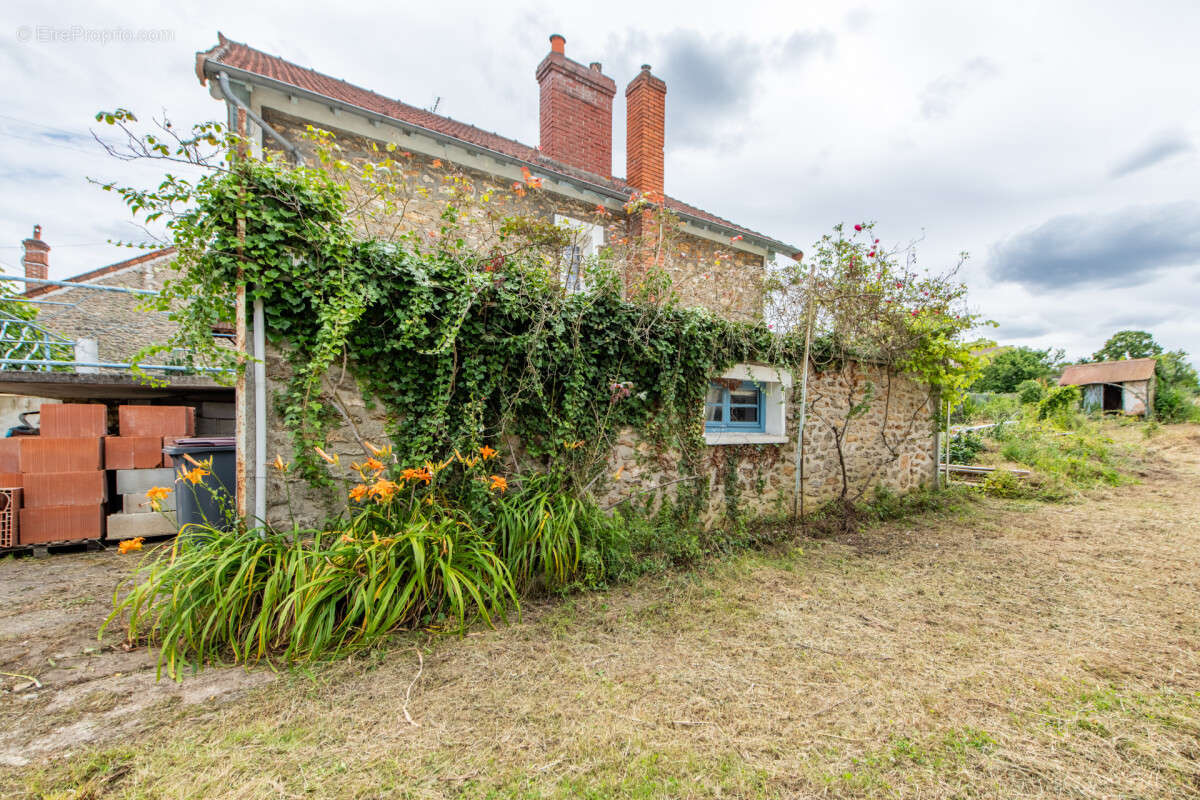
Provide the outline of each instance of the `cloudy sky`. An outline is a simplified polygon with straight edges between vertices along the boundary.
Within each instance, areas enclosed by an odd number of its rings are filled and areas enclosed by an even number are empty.
[[[897,0],[884,2],[718,3],[409,2],[288,4],[286,14],[221,0],[169,7],[159,2],[30,2],[7,0],[0,12],[0,73],[6,76],[0,133],[0,264],[8,273],[19,270],[20,240],[39,222],[51,247],[52,277],[66,277],[131,255],[106,241],[142,237],[117,199],[88,184],[88,178],[152,183],[155,172],[108,159],[91,138],[95,110],[125,106],[144,116],[168,114],[178,125],[222,117],[223,109],[196,83],[193,53],[213,46],[218,29],[236,40],[419,106],[439,103],[439,112],[532,144],[538,141],[537,88],[533,73],[555,31],[567,37],[567,55],[585,63],[598,60],[622,88],[644,62],[668,83],[666,190],[677,197],[805,249],[837,221],[874,220],[887,243],[920,239],[920,263],[933,270],[952,265],[961,250],[971,254],[964,271],[974,306],[1000,324],[986,334],[1002,342],[1065,348],[1070,356],[1088,355],[1118,328],[1145,328],[1166,346],[1200,354],[1200,8],[1196,0],[1007,0]],[[624,115],[620,92],[614,110],[614,170],[624,173]],[[100,41],[115,29],[144,41]]]

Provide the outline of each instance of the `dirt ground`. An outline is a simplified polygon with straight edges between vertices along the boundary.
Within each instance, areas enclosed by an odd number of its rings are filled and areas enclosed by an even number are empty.
[[[1116,431],[1143,452],[1140,481],[1058,504],[983,499],[959,510],[889,523],[837,540],[808,540],[619,588],[525,608],[522,621],[458,638],[405,637],[346,662],[288,671],[209,670],[180,684],[154,683],[153,654],[95,642],[114,583],[132,562],[107,553],[0,562],[0,670],[38,678],[0,676],[0,797],[297,797],[964,797],[1193,798],[1200,788],[1200,427],[1172,427],[1146,441],[1135,427]]]

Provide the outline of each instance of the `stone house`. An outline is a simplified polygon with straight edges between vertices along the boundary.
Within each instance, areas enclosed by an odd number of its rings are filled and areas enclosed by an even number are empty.
[[[624,179],[612,174],[612,104],[618,86],[597,61],[585,65],[566,57],[564,36],[550,36],[550,49],[534,70],[540,101],[540,145],[534,147],[316,72],[219,35],[217,45],[196,55],[196,76],[226,107],[230,128],[244,132],[255,147],[281,149],[306,160],[312,153],[304,134],[309,126],[334,133],[341,148],[353,158],[371,158],[372,148],[392,145],[410,156],[423,184],[436,188],[444,164],[451,164],[479,186],[504,188],[533,176],[542,188],[522,200],[521,212],[584,232],[565,258],[560,277],[567,292],[580,289],[587,279],[577,271],[584,258],[642,230],[646,216],[626,210],[632,196],[649,197],[674,214],[678,222],[677,257],[663,265],[683,306],[703,307],[733,320],[762,320],[764,311],[764,280],[776,255],[800,258],[800,249],[665,194],[666,83],[645,64],[626,86],[627,147]],[[756,500],[751,504],[762,513],[791,503],[796,467],[797,377],[761,364],[742,364],[713,379],[705,409],[705,437],[713,456],[711,517],[715,519],[730,487]],[[887,401],[877,399],[844,450],[855,475],[902,491],[934,480],[936,465],[932,403],[926,391],[901,376],[881,376],[864,367],[856,381],[885,381]],[[836,421],[840,377],[810,375],[810,419],[805,438],[804,495],[817,500],[831,495],[837,458],[827,447]],[[645,463],[635,430],[622,436],[613,456],[614,471],[623,476],[611,496],[642,491],[672,481],[671,465]],[[363,435],[381,437],[385,425],[377,406],[353,387],[343,399],[343,411]],[[287,459],[292,444],[276,417],[267,418],[265,448],[251,459],[262,482],[269,480],[263,466],[281,452]],[[433,200],[405,215],[405,224],[435,226],[439,205]],[[358,457],[356,438],[336,430],[329,446]],[[273,389],[285,369],[277,353],[267,359],[266,386]],[[275,484],[269,487],[270,519],[283,512],[283,490]],[[249,400],[243,397],[239,406],[246,421],[240,441],[249,446]],[[314,506],[302,515],[315,520],[320,511]],[[717,478],[717,461],[727,477]]]
[[[160,372],[167,385],[149,386],[134,377],[127,366],[138,351],[147,346],[166,342],[176,327],[164,313],[141,308],[146,292],[157,292],[172,272],[173,247],[153,250],[58,281],[49,280],[51,244],[43,237],[41,225],[35,225],[31,236],[22,241],[24,283],[17,297],[30,303],[38,312],[29,330],[58,346],[52,355],[66,363],[55,366],[8,363],[0,365],[0,436],[21,423],[21,413],[37,411],[43,403],[63,401],[74,402],[177,403],[198,405],[204,402],[230,403],[234,392],[205,376],[178,372]],[[202,420],[206,434],[232,433],[230,419]],[[23,345],[7,342],[6,353],[30,355]],[[167,355],[153,359],[157,365],[173,360]]]
[[[1142,358],[1080,364],[1067,366],[1058,382],[1060,386],[1074,385],[1080,387],[1083,395],[1082,404],[1085,409],[1124,414],[1134,416],[1148,416],[1152,414],[1155,389],[1155,376],[1156,358]]]

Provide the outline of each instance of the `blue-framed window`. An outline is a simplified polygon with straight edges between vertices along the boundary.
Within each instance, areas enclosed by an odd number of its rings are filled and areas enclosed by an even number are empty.
[[[720,432],[727,431],[747,433],[762,433],[764,429],[764,394],[760,386],[752,381],[715,381],[710,384],[705,405],[705,431],[710,432]]]

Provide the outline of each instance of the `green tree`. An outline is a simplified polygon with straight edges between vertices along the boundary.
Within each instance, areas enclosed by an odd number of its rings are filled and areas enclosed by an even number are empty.
[[[1023,346],[1004,349],[994,355],[982,370],[980,376],[972,386],[972,390],[978,392],[994,392],[1005,393],[1016,392],[1019,384],[1029,380],[1038,380],[1048,378],[1054,374],[1063,358],[1063,350],[1040,350]]]
[[[1093,354],[1092,361],[1106,361],[1155,357],[1163,352],[1162,347],[1155,342],[1151,334],[1145,331],[1129,330],[1121,330],[1110,337],[1102,348]]]

